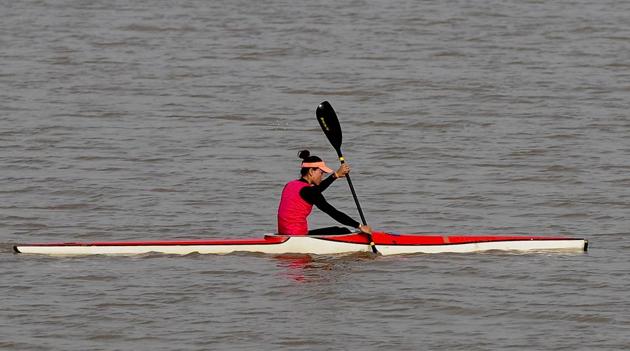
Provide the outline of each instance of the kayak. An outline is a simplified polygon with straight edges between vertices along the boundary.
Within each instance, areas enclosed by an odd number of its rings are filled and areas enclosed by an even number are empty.
[[[369,236],[361,233],[338,235],[292,236],[268,234],[261,238],[253,239],[202,239],[188,240],[77,242],[14,244],[15,253],[58,255],[129,255],[153,253],[184,255],[193,253],[206,254],[227,254],[237,252],[246,252],[270,254],[285,254],[289,253],[323,255],[371,252]],[[584,239],[561,237],[531,236],[453,235],[395,234],[383,232],[374,232],[371,237],[379,253],[383,255],[391,255],[425,253],[468,253],[497,250],[504,251],[539,251],[543,250],[562,251],[587,251],[588,241]]]

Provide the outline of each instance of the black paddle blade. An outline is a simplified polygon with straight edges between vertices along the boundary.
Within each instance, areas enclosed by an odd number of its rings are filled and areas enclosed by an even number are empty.
[[[319,123],[323,131],[330,142],[337,152],[341,158],[342,132],[338,118],[334,110],[328,101],[324,101],[318,105],[316,112],[316,116]]]

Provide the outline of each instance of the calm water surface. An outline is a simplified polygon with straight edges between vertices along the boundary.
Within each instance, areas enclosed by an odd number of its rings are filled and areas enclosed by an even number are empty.
[[[70,1],[3,2],[0,14],[0,123],[0,346],[1,350],[332,350],[595,350],[630,349],[629,257],[630,211],[630,3],[623,1],[379,1]],[[502,253],[376,257],[357,255],[337,257],[226,255],[52,258],[11,254],[13,242],[255,237],[275,229],[275,211],[283,183],[297,176],[297,151],[307,148],[334,164],[334,153],[315,121],[315,107],[328,99],[338,112],[344,131],[344,151],[353,168],[353,179],[368,221],[377,229],[398,232],[571,235],[590,239],[591,249],[587,254],[522,254]],[[328,201],[357,218],[347,186],[339,182],[327,191]],[[324,214],[313,214],[313,227],[332,224]]]

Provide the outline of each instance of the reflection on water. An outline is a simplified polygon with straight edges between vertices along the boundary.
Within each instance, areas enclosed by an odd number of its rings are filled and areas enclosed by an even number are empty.
[[[284,254],[272,256],[277,262],[277,267],[282,269],[282,274],[287,277],[297,282],[319,282],[326,281],[333,282],[345,275],[352,272],[354,266],[366,264],[381,257],[370,252],[358,252],[348,254],[327,256],[300,254]]]
[[[297,282],[307,282],[307,276],[305,272],[306,269],[313,268],[312,264],[313,260],[312,256],[305,254],[283,254],[274,256],[274,258],[279,261],[277,265],[281,270],[279,272],[288,278]]]

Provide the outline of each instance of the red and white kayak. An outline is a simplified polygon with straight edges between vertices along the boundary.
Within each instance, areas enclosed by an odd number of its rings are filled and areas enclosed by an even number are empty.
[[[201,240],[135,241],[42,243],[20,244],[14,246],[14,251],[18,253],[57,255],[128,255],[152,253],[175,254],[182,255],[194,253],[205,254],[227,254],[235,252],[250,252],[270,254],[284,254],[291,253],[324,255],[363,252],[371,252],[367,235],[359,233],[340,235],[300,236],[286,236],[270,234],[259,239]],[[545,250],[568,251],[587,251],[588,241],[583,239],[560,237],[526,236],[489,236],[392,234],[383,232],[375,232],[372,236],[379,253],[383,255],[426,253],[468,253],[494,250],[511,251],[536,251]]]

